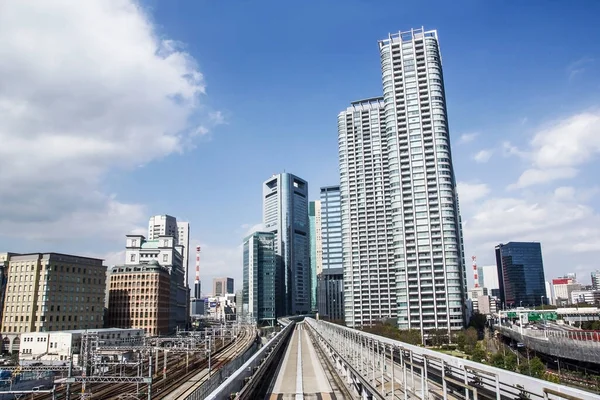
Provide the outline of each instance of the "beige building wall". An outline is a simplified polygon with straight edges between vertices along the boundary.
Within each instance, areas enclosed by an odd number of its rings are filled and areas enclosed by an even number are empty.
[[[169,334],[170,302],[170,276],[166,268],[161,266],[154,260],[147,264],[135,266],[117,266],[113,268],[110,275],[109,292],[109,303],[107,321],[107,325],[112,328],[136,328],[143,329],[150,336]]]
[[[321,274],[323,270],[323,253],[322,230],[321,205],[321,201],[315,201],[315,221],[316,243],[316,253],[317,257],[316,264],[316,272],[317,276]]]
[[[7,281],[1,328],[2,333],[13,333],[36,332],[96,328],[103,328],[103,322],[105,290],[105,267],[102,260],[58,253],[35,253],[31,254],[14,255],[10,258],[7,274]]]

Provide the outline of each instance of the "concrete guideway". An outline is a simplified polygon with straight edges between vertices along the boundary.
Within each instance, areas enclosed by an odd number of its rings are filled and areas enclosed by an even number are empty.
[[[304,323],[297,324],[287,348],[279,373],[275,381],[272,391],[268,396],[269,399],[294,399],[298,400],[305,399],[339,399],[327,378],[326,373],[320,361],[316,351],[310,338]]]
[[[304,322],[318,340],[319,345],[333,361],[340,376],[354,388],[356,394],[365,399],[481,399],[499,400],[522,398],[584,400],[600,399],[598,395],[562,385],[545,381],[471,361],[457,358],[427,349],[330,323],[307,318]]]

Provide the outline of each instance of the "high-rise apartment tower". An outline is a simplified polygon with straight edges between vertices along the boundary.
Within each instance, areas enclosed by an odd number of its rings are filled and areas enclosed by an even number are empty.
[[[425,335],[432,329],[461,330],[466,322],[466,276],[461,224],[451,153],[441,61],[437,31],[413,30],[390,35],[379,43],[382,68],[383,98],[355,103],[338,117],[344,242],[345,320],[351,326],[369,324],[378,318],[397,317],[399,329],[418,329]]]
[[[387,143],[385,139],[384,112],[383,98],[373,98],[354,102],[338,116],[338,129],[342,225],[344,304],[344,317],[348,326],[355,327],[376,323],[385,318],[395,318],[397,310],[392,229],[391,221]]]
[[[275,246],[278,264],[277,269],[277,298],[280,302],[277,311],[277,316],[303,314],[311,311],[311,288],[308,204],[308,183],[304,180],[287,172],[272,177],[263,183],[263,223],[266,231],[275,233]]]

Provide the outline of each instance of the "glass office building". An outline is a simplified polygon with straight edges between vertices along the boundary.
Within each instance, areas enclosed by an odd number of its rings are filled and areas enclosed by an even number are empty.
[[[287,173],[282,173],[272,177],[263,183],[263,222],[265,231],[272,232],[275,236],[275,252],[278,257],[277,276],[277,282],[278,316],[304,314],[311,312],[311,278],[310,255],[310,236],[308,210],[308,182],[294,175]]]
[[[320,188],[321,230],[322,260],[322,270],[333,268],[342,268],[342,252],[341,201],[340,186],[329,186]]]
[[[343,319],[343,265],[341,197],[340,186],[328,186],[320,188],[320,213],[321,257],[322,270],[318,274],[318,309],[320,316],[339,321]]]
[[[547,303],[545,282],[541,248],[540,243],[532,242],[509,242],[509,243],[497,245],[495,249],[499,284],[500,290],[500,298],[504,308],[535,306]]]
[[[276,270],[277,260],[275,252],[275,235],[270,232],[256,232],[243,239],[243,274],[242,307],[240,314],[245,322],[254,323],[261,325],[274,325],[276,321]]]

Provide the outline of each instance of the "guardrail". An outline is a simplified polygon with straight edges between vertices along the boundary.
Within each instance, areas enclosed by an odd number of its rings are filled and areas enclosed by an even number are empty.
[[[600,364],[600,342],[593,340],[594,336],[587,336],[587,334],[581,333],[578,339],[574,339],[569,332],[551,331],[547,330],[517,329],[513,329],[505,326],[497,325],[493,327],[502,334],[518,342],[524,343],[525,346],[531,349],[548,355],[575,360]],[[585,336],[590,340],[584,340]]]
[[[360,374],[369,382],[371,388],[376,388],[379,393],[378,397],[395,398],[397,393],[402,393],[405,397],[448,399],[452,398],[481,399],[553,399],[586,400],[599,399],[598,395],[562,385],[553,383],[456,357],[372,334],[322,321],[306,318],[305,323],[309,324],[325,346],[329,347],[334,358],[339,373],[350,381],[348,374],[350,368]],[[358,395],[365,396],[358,384],[353,387]]]
[[[266,371],[264,367],[273,362],[274,358],[282,347],[286,342],[295,324],[291,321],[287,321],[282,323],[285,327],[272,338],[259,350],[254,355],[248,359],[219,386],[211,393],[204,397],[199,397],[198,399],[216,400],[233,398],[234,393],[236,399],[251,399],[253,389],[255,384],[261,383],[261,378]],[[197,399],[189,397],[190,400]]]

